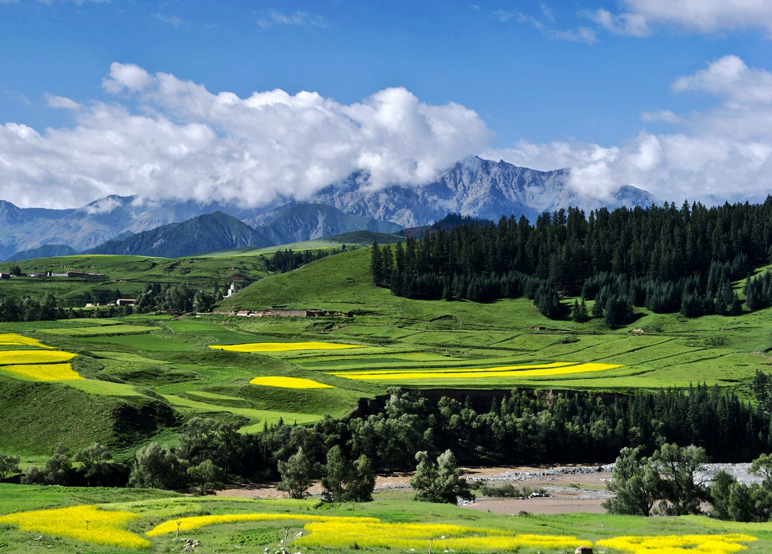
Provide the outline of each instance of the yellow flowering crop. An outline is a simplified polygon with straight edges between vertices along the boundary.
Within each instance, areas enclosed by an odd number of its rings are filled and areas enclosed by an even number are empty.
[[[368,372],[341,372],[331,373],[331,375],[356,380],[383,381],[390,380],[434,380],[494,378],[511,377],[529,377],[552,376],[604,371],[618,368],[623,366],[600,363],[585,363],[572,365],[566,364],[554,365],[550,367],[543,366],[537,369],[518,369],[528,367],[532,368],[535,366],[507,366],[487,368],[478,368],[451,370],[444,369],[440,370],[426,370],[410,372],[378,371]]]
[[[752,536],[739,534],[728,534],[724,535],[684,535],[654,536],[625,536],[597,541],[598,546],[610,548],[628,553],[639,554],[686,554],[690,553],[707,554],[730,554],[742,550],[746,550],[746,547],[737,543],[754,541],[758,539]]]
[[[558,549],[571,549],[577,546],[592,546],[592,542],[579,540],[568,536],[520,535],[503,530],[499,530],[438,524],[406,523],[354,522],[331,519],[329,521],[306,524],[305,529],[311,533],[296,540],[293,544],[300,546],[346,548],[355,543],[360,547],[371,548],[390,548],[428,550],[430,539],[433,547],[439,550],[489,551],[494,550],[515,551],[522,547]]]
[[[250,384],[261,386],[266,386],[270,387],[294,389],[310,389],[335,388],[335,387],[309,379],[289,377],[273,376],[268,376],[264,377],[257,377],[251,380]]]
[[[358,348],[362,348],[365,346],[334,343],[314,342],[304,342],[282,343],[277,342],[275,343],[251,343],[235,345],[210,345],[210,348],[215,349],[238,352],[279,352],[301,350],[332,350]]]
[[[231,514],[187,517],[169,520],[160,524],[145,534],[151,537],[177,532],[177,523],[180,522],[179,531],[188,532],[206,526],[220,524],[261,521],[293,520],[300,521],[315,521],[338,520],[349,522],[353,525],[359,525],[369,522],[378,522],[378,519],[365,517],[349,517],[294,514],[249,513]]]
[[[0,365],[21,364],[39,364],[65,362],[75,358],[76,354],[62,351],[46,350],[13,350],[9,351],[0,351]]]
[[[42,344],[39,340],[12,333],[5,334],[0,334],[0,347],[7,346],[28,346],[48,349],[53,348]]]
[[[479,372],[506,372],[520,370],[550,369],[568,366],[575,366],[578,364],[571,362],[554,362],[543,364],[527,364],[481,368],[454,368],[430,369],[420,370],[420,372],[428,372],[440,374],[445,374]],[[415,373],[415,371],[406,371],[391,369],[386,370],[370,370],[350,371],[345,373],[346,376],[355,375],[377,375]]]
[[[125,524],[140,517],[130,512],[107,511],[101,510],[91,504],[69,508],[35,511],[19,512],[0,517],[0,524],[14,525],[21,530],[69,538],[94,544],[138,549],[150,547],[149,541],[125,529]]]
[[[19,377],[26,380],[39,381],[49,381],[80,380],[84,379],[78,373],[73,370],[71,363],[61,363],[57,364],[40,364],[12,365],[0,366],[0,370],[13,373],[15,377]]]

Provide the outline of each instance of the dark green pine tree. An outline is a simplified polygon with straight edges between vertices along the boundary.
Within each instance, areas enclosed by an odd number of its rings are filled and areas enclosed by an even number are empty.
[[[592,309],[591,310],[592,316],[596,318],[599,318],[604,316],[604,312],[602,304],[600,301],[596,300],[593,305]]]
[[[742,304],[736,292],[733,293],[732,301],[730,307],[730,313],[733,315],[740,315],[742,312]]]
[[[373,278],[373,283],[377,286],[381,284],[383,280],[382,258],[377,240],[373,242],[371,254],[371,271]]]
[[[587,309],[584,297],[581,298],[580,306],[580,310],[579,314],[581,322],[585,322],[589,320],[588,310]]]

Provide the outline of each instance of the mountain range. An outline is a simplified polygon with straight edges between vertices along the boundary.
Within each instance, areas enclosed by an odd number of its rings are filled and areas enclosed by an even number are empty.
[[[246,247],[258,248],[319,238],[364,230],[380,233],[394,233],[400,231],[401,227],[395,224],[343,213],[331,206],[304,204],[293,207],[287,212],[256,228],[252,228],[234,217],[219,211],[199,216],[180,223],[172,223],[133,235],[122,240],[110,240],[87,252],[97,254],[145,255],[172,258],[222,250]]]
[[[394,232],[403,227],[415,227],[430,224],[451,213],[496,220],[503,215],[525,216],[533,222],[539,213],[575,206],[588,210],[605,206],[611,209],[621,206],[649,205],[656,202],[656,198],[644,190],[630,186],[621,186],[606,202],[581,194],[567,185],[570,170],[540,171],[470,156],[458,162],[433,182],[422,186],[391,186],[378,190],[369,186],[367,175],[356,173],[304,199],[278,199],[269,205],[247,209],[236,204],[202,203],[191,201],[152,201],[132,196],[108,196],[76,209],[57,210],[37,208],[22,209],[8,202],[0,201],[0,258],[7,259],[22,251],[31,250],[48,245],[62,245],[77,251],[91,250],[109,241],[131,240],[122,247],[128,250],[153,244],[151,235],[135,239],[132,235],[217,212],[233,217],[251,227],[257,234],[237,231],[231,222],[206,239],[217,245],[226,236],[255,245],[268,246],[340,234],[361,229],[382,232]]]

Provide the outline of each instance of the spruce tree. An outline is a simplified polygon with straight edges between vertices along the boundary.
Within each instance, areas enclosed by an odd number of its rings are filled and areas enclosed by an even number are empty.
[[[377,241],[377,240],[373,242],[371,253],[371,271],[374,285],[379,286],[383,281],[382,259]]]

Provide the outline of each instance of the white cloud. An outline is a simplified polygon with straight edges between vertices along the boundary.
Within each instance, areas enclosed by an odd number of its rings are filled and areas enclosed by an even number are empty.
[[[678,127],[673,133],[656,135],[644,130],[620,146],[611,148],[579,142],[556,142],[545,144],[522,142],[509,149],[488,151],[487,156],[538,169],[572,167],[570,185],[590,195],[604,199],[620,185],[630,184],[649,190],[661,199],[680,202],[684,199],[739,198],[772,192],[772,99],[772,73],[761,69],[750,68],[737,57],[727,56],[708,65],[707,69],[676,79],[672,88],[677,92],[706,92],[721,99],[721,103],[712,109],[680,116],[666,110],[644,114],[644,120],[670,122]]]
[[[641,115],[642,120],[646,122],[664,122],[673,124],[675,123],[679,123],[681,120],[676,114],[671,111],[667,110],[659,110],[654,112],[643,112]]]
[[[761,30],[772,38],[772,3],[768,0],[619,0],[621,8],[617,15],[601,8],[594,12],[583,13],[614,33],[641,37],[651,34],[653,27],[664,25],[686,31],[711,34],[728,31]]]
[[[458,104],[428,105],[403,88],[384,89],[358,103],[342,104],[313,92],[288,93],[281,90],[257,92],[244,99],[230,92],[210,93],[204,86],[163,73],[152,75],[136,65],[113,63],[102,87],[117,100],[111,103],[91,102],[74,111],[75,126],[39,131],[15,122],[0,126],[0,197],[22,205],[77,206],[109,194],[136,194],[153,199],[165,198],[232,201],[245,205],[260,205],[281,196],[303,198],[359,169],[370,173],[370,186],[378,187],[393,183],[420,185],[431,181],[459,158],[483,150],[492,135],[477,113]],[[49,104],[64,106],[67,99],[50,96]]]
[[[553,12],[546,5],[541,5],[544,16],[548,23],[516,11],[510,12],[500,9],[490,13],[490,17],[495,18],[504,23],[514,18],[521,24],[526,24],[530,25],[536,29],[546,38],[550,40],[557,40],[571,42],[580,42],[591,44],[598,42],[597,36],[595,30],[585,26],[581,26],[575,30],[559,30],[553,26],[554,20]]]
[[[48,107],[56,109],[61,109],[76,110],[80,109],[80,105],[76,102],[68,98],[59,96],[51,95],[46,95],[46,99]]]
[[[305,12],[297,11],[292,14],[287,15],[276,10],[271,10],[266,17],[261,18],[257,22],[261,28],[266,29],[278,25],[289,25],[293,26],[308,25],[322,27],[326,27],[326,22],[321,16]]]
[[[707,69],[699,71],[693,75],[681,77],[673,83],[672,87],[675,92],[696,91],[705,92],[721,98],[734,105],[753,104],[772,104],[772,73],[762,70],[749,68],[742,59],[736,56],[730,55],[721,58],[711,63]]]

